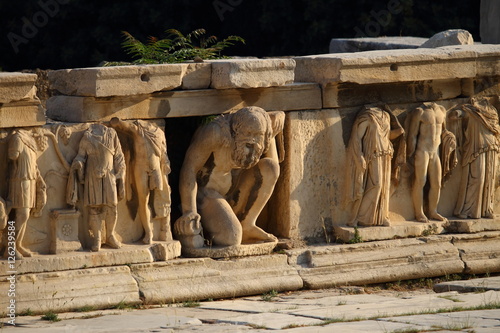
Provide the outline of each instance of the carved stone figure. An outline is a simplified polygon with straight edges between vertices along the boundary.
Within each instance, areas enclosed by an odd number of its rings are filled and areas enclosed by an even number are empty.
[[[151,224],[151,214],[149,206],[150,195],[153,191],[153,209],[156,216],[161,222],[160,240],[172,240],[170,224],[170,188],[167,177],[170,172],[170,163],[167,156],[167,149],[165,135],[163,131],[156,125],[152,123],[140,120],[130,121],[122,121],[117,118],[113,118],[110,123],[113,128],[131,138],[130,142],[133,143],[132,157],[127,159],[127,199],[131,201],[132,191],[136,193],[138,201],[138,212],[145,234],[143,241],[146,244],[151,244],[153,239],[153,234]]]
[[[43,134],[36,129],[32,130],[18,129],[13,132],[8,144],[8,158],[10,162],[9,169],[10,174],[9,179],[8,206],[15,211],[16,237],[16,258],[31,257],[32,253],[23,246],[23,240],[30,215],[39,216],[46,202],[46,185],[39,171],[37,164],[37,153],[46,149],[48,144],[47,139]]]
[[[67,203],[74,206],[78,198],[78,189],[77,180],[84,185],[83,203],[89,210],[89,226],[94,238],[91,251],[99,251],[101,244],[101,231],[103,219],[105,220],[106,232],[106,244],[113,248],[120,248],[121,245],[115,234],[115,228],[117,221],[117,204],[119,200],[123,199],[125,191],[123,181],[126,169],[124,158],[119,140],[115,130],[100,124],[92,124],[82,137],[79,146],[78,154],[73,161],[68,181]]]
[[[497,157],[500,150],[500,134],[499,117],[496,108],[489,103],[486,98],[472,98],[469,104],[464,104],[460,108],[450,111],[450,119],[456,120],[461,119],[460,133],[457,135],[464,135],[464,140],[461,149],[461,160],[462,174],[459,194],[454,214],[461,218],[494,218],[494,208],[495,176],[497,168]]]
[[[405,132],[393,113],[377,107],[366,107],[357,117],[353,125],[347,151],[348,171],[347,180],[348,184],[347,201],[355,204],[354,218],[347,224],[354,226],[358,225],[365,226],[390,225],[389,216],[389,202],[391,183],[391,161],[394,151],[391,141],[401,136]]]
[[[180,191],[183,215],[175,222],[174,230],[184,246],[200,247],[204,244],[196,234],[203,228],[204,236],[214,245],[228,246],[260,242],[272,242],[278,240],[275,236],[264,231],[256,225],[256,220],[272,193],[279,174],[279,161],[275,137],[284,130],[284,112],[268,112],[258,107],[245,107],[233,113],[220,116],[211,122],[199,128],[195,134],[186,154],[180,177]]]
[[[442,143],[441,154],[444,156],[450,156],[449,151],[456,148],[456,141],[453,134],[446,129],[446,109],[438,104],[429,102],[422,105],[411,112],[408,116],[407,151],[407,155],[414,169],[414,178],[412,192],[412,198],[416,220],[420,222],[429,222],[429,218],[440,221],[446,220],[437,210],[443,178],[443,170],[439,147]],[[430,187],[428,195],[428,218],[424,213],[424,187],[428,179]],[[448,172],[450,168],[446,168]]]

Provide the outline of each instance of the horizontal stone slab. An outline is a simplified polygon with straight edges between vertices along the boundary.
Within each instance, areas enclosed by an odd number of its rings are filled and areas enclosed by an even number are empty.
[[[296,62],[295,82],[315,82],[323,84],[334,82],[349,82],[363,84],[435,80],[443,80],[461,78],[473,78],[483,76],[497,76],[500,69],[500,45],[462,45],[460,46],[450,46],[432,49],[416,49],[394,50],[373,51],[343,54],[330,54],[306,56],[294,58]]]
[[[413,239],[405,239],[345,245],[318,247],[313,247],[306,251],[294,250],[286,252],[290,257],[290,263],[297,265],[300,275],[303,279],[305,287],[313,289],[329,288],[341,285],[360,285],[437,276],[463,272],[464,264],[460,259],[458,249],[450,242],[451,238],[444,236],[434,236],[429,238]]]
[[[50,119],[72,122],[88,122],[109,120],[113,117],[117,117],[123,120],[128,119],[148,119],[174,117],[203,116],[223,113],[237,110],[246,106],[260,106],[268,111],[277,110],[288,111],[321,108],[321,90],[317,84],[294,84],[278,87],[246,89],[233,89],[217,90],[213,89],[201,90],[192,90],[161,92],[147,95],[101,98],[92,97],[58,96],[51,97],[47,103],[47,115]]]
[[[183,74],[182,80],[182,84],[181,89],[193,90],[196,89],[208,89],[210,86],[212,75],[212,64],[204,62],[202,63],[188,63]]]
[[[178,259],[162,263],[131,265],[132,273],[138,282],[140,291],[144,298],[146,304],[153,303],[172,303],[190,300],[201,300],[211,298],[222,298],[262,294],[271,290],[281,291],[288,290],[297,290],[302,288],[303,284],[295,268],[288,266],[286,254],[265,256],[239,258],[231,260],[195,259]]]
[[[265,242],[267,243],[251,244],[245,244],[233,246],[220,247],[214,246],[210,247],[198,248],[199,249],[194,248],[182,247],[182,254],[184,257],[199,258],[203,257],[210,258],[219,258],[242,257],[247,256],[268,255],[272,253],[278,242]]]
[[[15,260],[15,268],[11,269],[7,260],[0,260],[0,276],[10,275],[13,270],[18,274],[49,272],[72,270],[109,266],[115,266],[140,263],[148,263],[163,260],[169,260],[180,256],[181,247],[179,241],[170,241],[166,242],[160,242],[149,245],[133,245],[125,244],[119,249],[102,248],[99,252],[86,252],[82,251],[65,253],[56,255],[38,255],[20,260]]]
[[[460,252],[461,258],[465,264],[465,273],[472,274],[485,274],[489,273],[500,272],[500,232],[496,231],[490,231],[473,234],[465,234],[455,235],[453,238],[453,242]]]
[[[455,98],[462,95],[462,83],[460,79],[450,79],[448,80],[438,80],[407,82],[386,83],[372,84],[360,84],[344,82],[330,83],[326,84],[323,88],[323,108],[329,108],[361,106],[368,104],[384,104],[407,103],[436,101]]]
[[[458,233],[477,233],[485,231],[500,231],[500,220],[497,216],[495,219],[458,219],[454,218],[449,220],[445,229],[449,232]]]
[[[363,38],[335,38],[331,39],[329,47],[329,53],[335,53],[358,52],[376,50],[408,49],[414,49],[418,47],[428,40],[428,38],[399,36],[390,36],[386,37],[379,37],[371,38],[367,37]]]
[[[244,88],[252,88],[278,86],[289,84],[294,82],[295,61],[292,59],[231,59],[227,60],[219,60],[209,61],[212,65],[212,76],[211,87],[217,89]]]
[[[45,112],[39,100],[34,100],[32,101],[20,101],[2,104],[0,104],[0,128],[41,126],[46,123]]]
[[[37,78],[36,74],[21,73],[15,72],[0,72],[0,103],[8,103],[16,101],[27,100],[32,100],[36,99],[36,91],[35,82]]]
[[[87,308],[105,309],[122,304],[140,304],[138,285],[130,273],[129,266],[117,266],[108,268],[81,269],[81,270],[19,275],[16,277],[15,294],[16,314],[29,310],[34,313],[44,313],[51,311],[63,312]],[[5,296],[0,297],[0,307],[5,310],[9,304],[8,291],[10,287],[10,281],[5,277],[0,277],[0,293]]]
[[[427,236],[435,234],[439,234],[445,232],[445,222],[436,222],[432,221],[428,223],[423,223],[408,221],[391,222],[391,226],[384,226],[356,227],[358,228],[343,226],[334,226],[334,236],[337,241],[341,241],[345,243],[351,242],[355,239],[356,235],[363,241],[369,241],[388,240],[396,238],[405,238],[412,237]]]
[[[433,286],[433,290],[438,293],[452,291],[471,293],[474,292],[482,292],[490,290],[500,291],[500,277],[492,277],[472,279],[471,280],[455,281],[444,282],[438,283]]]
[[[122,66],[100,67],[69,69],[56,70],[48,73],[50,88],[57,91],[63,95],[105,97],[112,96],[125,96],[142,94],[146,94],[158,91],[170,90],[181,86],[182,82],[182,78],[187,68],[188,64],[167,64],[163,65],[142,65]]]

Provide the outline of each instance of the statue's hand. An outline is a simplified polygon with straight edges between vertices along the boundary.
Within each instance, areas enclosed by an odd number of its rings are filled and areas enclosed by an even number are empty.
[[[200,219],[201,219],[200,215],[194,212],[188,212],[176,220],[174,224],[174,230],[177,235],[183,236],[196,235],[200,233],[202,229]]]
[[[123,179],[119,178],[117,180],[116,178],[117,192],[118,201],[119,201],[123,200],[125,197],[125,187]]]

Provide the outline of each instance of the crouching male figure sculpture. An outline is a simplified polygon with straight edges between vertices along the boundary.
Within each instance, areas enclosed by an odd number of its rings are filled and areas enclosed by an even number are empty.
[[[228,246],[253,243],[277,241],[276,237],[256,226],[256,220],[272,193],[279,174],[279,160],[275,137],[283,131],[285,114],[281,111],[268,112],[258,107],[245,107],[233,113],[220,116],[213,121],[199,128],[195,134],[186,155],[180,176],[180,192],[183,215],[175,222],[174,231],[183,246],[198,248],[203,246],[203,239],[199,234],[203,228],[204,235],[213,245]]]

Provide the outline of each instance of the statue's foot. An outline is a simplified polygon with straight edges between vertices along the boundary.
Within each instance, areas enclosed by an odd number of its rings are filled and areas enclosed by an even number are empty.
[[[118,241],[114,235],[111,236],[107,238],[106,244],[112,248],[117,249],[119,249],[121,247],[121,243]]]
[[[17,246],[16,248],[16,252],[20,252],[18,253],[22,255],[22,257],[31,257],[33,256],[32,252],[26,249],[21,246]]]
[[[146,234],[142,241],[143,241],[144,244],[152,244],[153,235],[151,231],[147,232],[146,233]]]
[[[493,213],[494,212],[489,211],[485,214],[484,218],[490,219],[494,219],[495,217]]]
[[[356,219],[354,219],[349,221],[345,224],[350,227],[354,227],[357,226],[358,222]]]
[[[469,217],[465,214],[456,214],[455,216],[461,219],[466,219]]]
[[[415,218],[417,222],[429,223],[429,221],[427,217],[426,218],[425,214],[419,214],[418,216],[417,214]]]
[[[438,213],[436,212],[430,214],[430,218],[434,220],[447,222],[448,220],[444,217]]]
[[[384,226],[391,226],[391,222],[390,222],[389,218],[385,218],[382,224]]]

